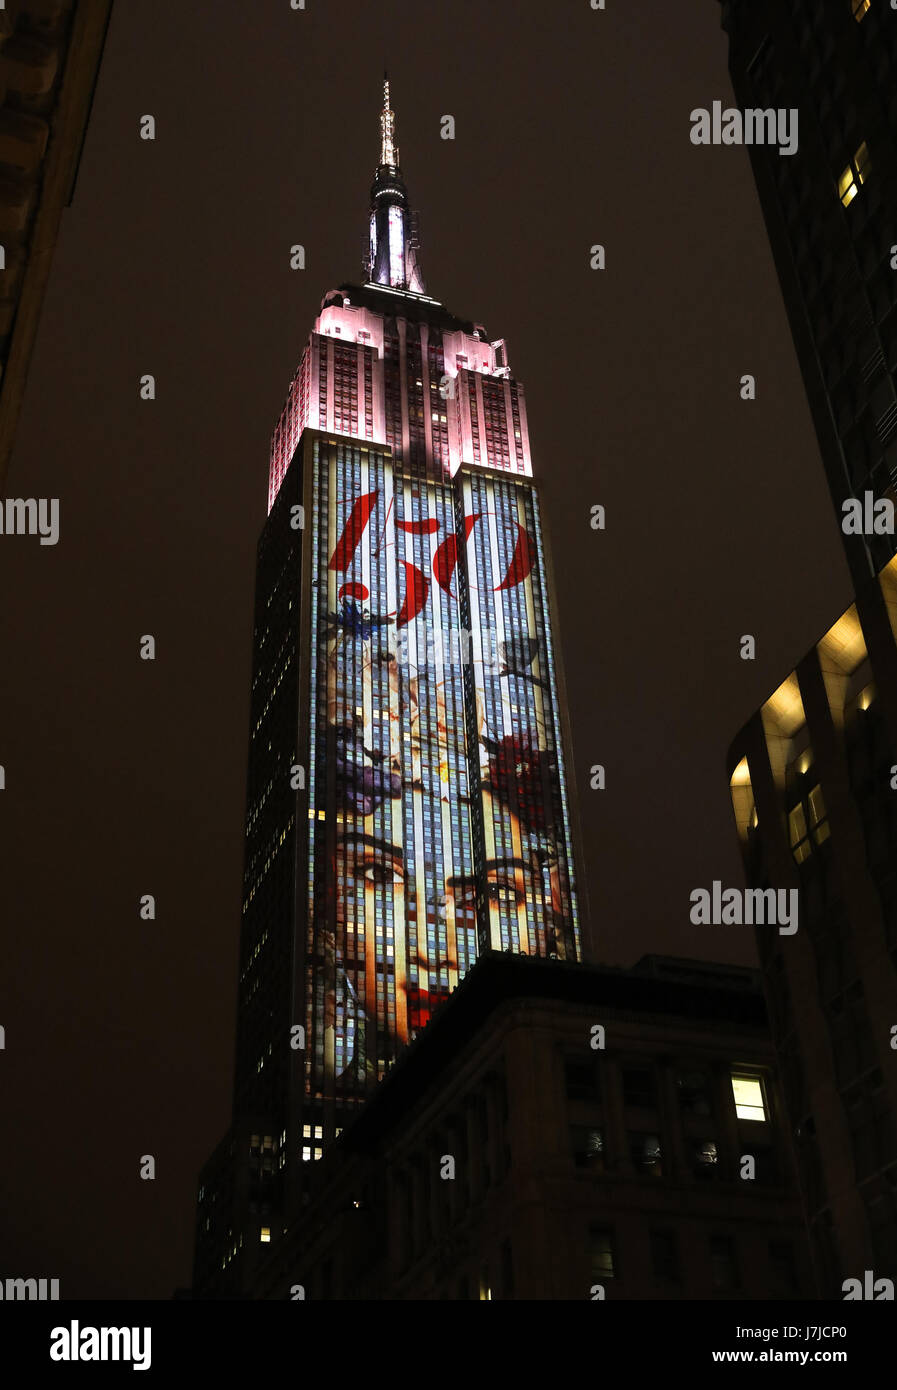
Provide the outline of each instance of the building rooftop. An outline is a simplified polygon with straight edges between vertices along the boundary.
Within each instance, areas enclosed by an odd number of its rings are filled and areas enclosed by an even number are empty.
[[[434,1015],[427,1026],[399,1056],[372,1097],[336,1143],[335,1149],[363,1151],[376,1145],[380,1137],[400,1118],[439,1074],[456,1063],[461,1050],[502,1004],[525,999],[563,1005],[598,1006],[615,1012],[670,1016],[766,1030],[767,1014],[758,972],[714,963],[650,955],[642,958],[633,969],[595,965],[506,953],[492,952],[480,958]]]

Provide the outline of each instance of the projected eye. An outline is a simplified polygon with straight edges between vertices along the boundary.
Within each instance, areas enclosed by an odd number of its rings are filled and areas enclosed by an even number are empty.
[[[475,885],[471,882],[457,881],[459,882],[450,882],[448,886],[453,898],[456,915],[464,913],[475,914],[476,906],[476,896]]]
[[[522,905],[525,900],[525,894],[512,880],[502,879],[495,880],[489,879],[487,886],[487,892],[489,900],[502,906],[513,907]]]
[[[365,882],[379,886],[402,882],[402,873],[399,867],[393,863],[384,863],[380,861],[366,861],[363,866],[363,877]]]

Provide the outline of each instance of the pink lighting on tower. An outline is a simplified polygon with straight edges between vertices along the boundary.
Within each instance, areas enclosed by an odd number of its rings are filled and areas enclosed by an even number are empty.
[[[532,467],[525,397],[522,385],[512,377],[504,339],[490,340],[481,325],[465,324],[447,313],[438,300],[426,295],[411,234],[411,214],[398,160],[395,114],[390,105],[389,82],[385,79],[380,117],[380,162],[375,173],[370,216],[368,283],[358,289],[348,285],[326,293],[272,438],[269,477],[268,510],[272,507],[303,430],[309,428],[389,447],[397,459],[408,457],[431,477],[454,477],[462,466],[480,466],[532,477]]]

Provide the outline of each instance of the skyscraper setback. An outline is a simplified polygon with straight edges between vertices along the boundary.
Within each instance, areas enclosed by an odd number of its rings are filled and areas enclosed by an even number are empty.
[[[482,325],[458,319],[424,291],[414,225],[400,164],[387,81],[380,120],[381,156],[372,185],[367,282],[326,293],[272,440],[268,514],[258,557],[233,1129],[202,1174],[195,1285],[198,1293],[239,1291],[251,1273],[260,1245],[273,1241],[301,1198],[303,1165],[316,1160],[479,955],[494,949],[577,961],[582,955],[563,708],[552,635],[549,574],[522,387],[512,378],[503,340],[490,341]]]

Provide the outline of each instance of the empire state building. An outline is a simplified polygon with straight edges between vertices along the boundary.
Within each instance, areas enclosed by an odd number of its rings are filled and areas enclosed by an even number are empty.
[[[372,183],[365,281],[326,292],[271,441],[267,520],[258,547],[233,1124],[201,1174],[194,1287],[199,1296],[228,1296],[243,1290],[265,1244],[276,1241],[302,1198],[304,1175],[479,956],[492,950],[579,961],[581,950],[566,749],[539,497],[533,475],[524,391],[512,375],[505,345],[424,293],[415,224],[401,170],[388,82],[384,81],[379,164]]]

